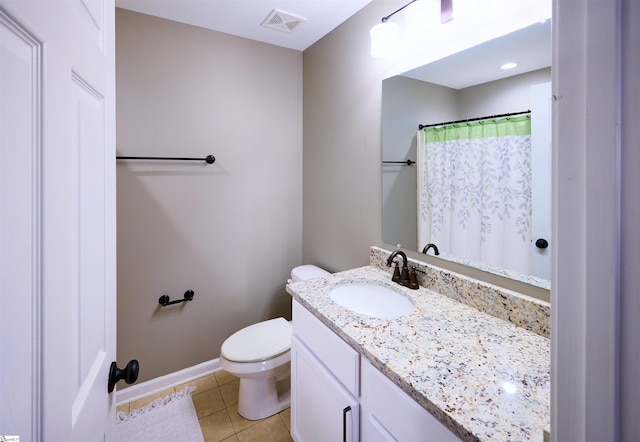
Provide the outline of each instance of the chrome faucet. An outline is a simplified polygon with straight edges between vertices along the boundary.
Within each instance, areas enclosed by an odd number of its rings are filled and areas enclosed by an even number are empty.
[[[406,255],[402,250],[397,250],[392,252],[387,261],[387,266],[390,267],[395,258],[399,255],[402,259],[402,271],[400,271],[397,262],[392,279],[395,282],[411,289],[418,289],[419,287],[415,273],[416,272],[411,271],[410,273],[408,266],[408,260]]]
[[[432,243],[429,243],[423,248],[422,253],[426,255],[429,250],[429,249],[433,248],[434,252],[434,253],[437,257],[439,255],[439,251],[436,245]]]

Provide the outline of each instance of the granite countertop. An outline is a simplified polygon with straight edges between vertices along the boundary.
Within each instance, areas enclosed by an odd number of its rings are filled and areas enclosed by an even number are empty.
[[[550,343],[548,339],[422,287],[418,290],[410,290],[390,281],[389,274],[375,267],[368,266],[319,278],[289,284],[286,289],[293,297],[356,350],[397,385],[465,441],[514,441],[543,440],[543,430],[550,424]],[[410,315],[393,319],[375,318],[351,312],[334,302],[329,296],[330,289],[340,284],[365,281],[387,286],[408,297],[416,307]]]

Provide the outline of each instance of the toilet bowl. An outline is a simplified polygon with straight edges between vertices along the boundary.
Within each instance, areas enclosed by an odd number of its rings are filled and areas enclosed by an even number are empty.
[[[238,405],[238,413],[245,418],[251,420],[259,420],[277,413],[290,406],[290,354],[292,331],[290,322],[280,317],[248,326],[238,331],[225,340],[221,347],[220,364],[221,368],[240,379]],[[291,280],[295,282],[328,275],[327,271],[311,265],[305,265],[294,268],[291,273]]]

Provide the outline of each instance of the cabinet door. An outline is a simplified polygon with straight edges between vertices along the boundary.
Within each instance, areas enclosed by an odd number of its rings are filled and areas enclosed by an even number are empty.
[[[359,407],[358,402],[308,349],[295,335],[292,341],[291,358],[292,382],[291,432],[293,439],[297,442],[311,442],[344,441],[357,442],[359,438]]]
[[[293,301],[292,307],[293,319],[293,333],[305,346],[333,375],[354,397],[359,397],[359,386],[360,354],[350,346],[297,301]]]
[[[416,441],[435,442],[457,442],[461,440],[445,426],[367,361],[362,358],[361,371],[362,440],[368,442],[385,442],[389,441],[410,442]]]

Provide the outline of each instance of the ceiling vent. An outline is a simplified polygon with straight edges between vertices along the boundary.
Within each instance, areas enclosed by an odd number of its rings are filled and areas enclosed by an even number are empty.
[[[289,13],[274,9],[264,20],[261,25],[265,27],[271,28],[286,32],[292,32],[294,28],[305,21],[306,19]]]

